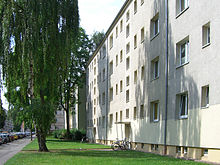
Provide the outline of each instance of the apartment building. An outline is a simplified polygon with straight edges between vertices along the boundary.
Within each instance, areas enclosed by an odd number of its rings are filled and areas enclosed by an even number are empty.
[[[209,1],[203,0],[127,0],[124,4],[106,33],[105,38],[95,52],[88,63],[87,72],[87,135],[91,140],[101,143],[110,144],[117,139],[122,139],[127,138],[132,144],[132,149],[156,153],[216,162],[220,162],[220,122],[218,118],[220,115],[220,73],[217,71],[220,70],[218,50],[220,47],[220,9],[220,1],[216,0]]]

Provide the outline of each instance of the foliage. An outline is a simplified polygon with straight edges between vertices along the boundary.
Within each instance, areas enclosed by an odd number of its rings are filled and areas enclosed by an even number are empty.
[[[0,0],[0,16],[2,21],[0,23],[0,60],[3,71],[3,78],[8,91],[7,98],[10,104],[10,108],[15,110],[22,114],[23,119],[28,119],[30,123],[34,122],[37,130],[39,146],[39,151],[47,151],[45,140],[46,136],[51,124],[54,120],[54,115],[59,103],[60,91],[60,87],[63,81],[63,66],[64,68],[71,59],[72,46],[75,42],[77,36],[79,23],[78,6],[78,0],[40,0],[36,1],[16,0]]]
[[[84,29],[83,28],[79,28],[77,39],[73,45],[72,46],[72,50],[70,58],[68,62],[67,61],[65,67],[62,68],[62,72],[63,72],[62,76],[63,81],[61,86],[60,89],[62,89],[60,94],[61,98],[61,103],[62,107],[66,112],[67,137],[70,133],[69,128],[69,114],[75,112],[70,112],[71,109],[74,109],[75,105],[78,101],[76,96],[77,92],[77,89],[81,87],[85,82],[85,78],[84,73],[85,75],[85,69],[92,47],[92,43],[91,41],[86,34]]]
[[[0,129],[4,127],[5,122],[7,115],[6,117],[6,113],[2,106],[2,105],[1,103],[0,110]]]
[[[104,31],[100,32],[96,31],[92,34],[91,39],[93,43],[93,51],[95,51],[101,43],[105,36],[105,35]]]
[[[86,136],[86,131],[84,130],[71,129],[70,131],[70,135],[67,135],[67,130],[65,129],[59,129],[61,130],[56,130],[53,132],[53,136],[54,138],[63,139],[69,139],[78,141],[82,139],[82,138]]]

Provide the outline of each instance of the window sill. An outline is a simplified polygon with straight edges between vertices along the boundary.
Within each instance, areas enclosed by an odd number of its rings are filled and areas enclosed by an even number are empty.
[[[185,63],[180,65],[176,67],[176,69],[180,68],[190,63],[188,62]]]
[[[142,41],[141,39],[141,44],[144,43],[144,38]]]
[[[179,116],[180,121],[182,119],[188,119],[188,115],[183,115],[185,116]]]
[[[151,82],[156,80],[159,79],[159,75],[158,77],[152,79]]]
[[[141,2],[141,7],[144,3],[145,2]]]
[[[211,43],[208,43],[204,45],[203,44],[202,49],[203,49],[209,46]]]
[[[159,31],[157,34],[153,36],[150,40],[151,41],[159,35]]]
[[[138,46],[134,46],[134,49],[138,48],[136,47]]]
[[[209,104],[205,106],[200,107],[202,108],[200,109],[208,109],[209,108]]]
[[[134,16],[137,12],[138,11],[134,11]]]
[[[158,120],[153,120],[154,123],[158,123],[159,122],[159,118]]]
[[[177,13],[176,19],[180,16],[187,10],[189,9],[189,6],[186,8],[178,14]]]

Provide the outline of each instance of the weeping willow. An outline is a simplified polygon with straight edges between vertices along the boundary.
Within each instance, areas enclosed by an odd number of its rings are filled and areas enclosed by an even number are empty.
[[[7,98],[12,107],[15,93],[23,107],[28,106],[28,111],[36,126],[38,138],[39,151],[48,151],[46,144],[46,135],[54,118],[54,115],[59,103],[59,88],[63,82],[62,78],[63,70],[64,70],[63,66],[67,66],[72,52],[72,44],[76,41],[79,24],[78,5],[78,0],[0,0],[0,61],[2,69],[3,79],[8,92],[7,94]]]

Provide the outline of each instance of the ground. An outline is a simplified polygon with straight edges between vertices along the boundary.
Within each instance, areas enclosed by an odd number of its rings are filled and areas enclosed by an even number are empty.
[[[8,165],[13,165],[17,164],[21,165],[25,164],[26,165],[37,165],[41,164],[66,165],[72,164],[77,165],[114,165],[139,165],[146,164],[161,165],[159,164],[168,165],[172,165],[189,164],[191,165],[202,164],[202,163],[184,160],[152,154],[142,152],[132,151],[112,151],[109,146],[100,145],[94,144],[89,144],[77,142],[66,141],[53,139],[52,137],[47,140],[47,145],[50,151],[51,152],[45,153],[41,153],[37,152],[37,142],[36,140],[30,144],[25,147],[21,152],[16,155],[5,164]]]

